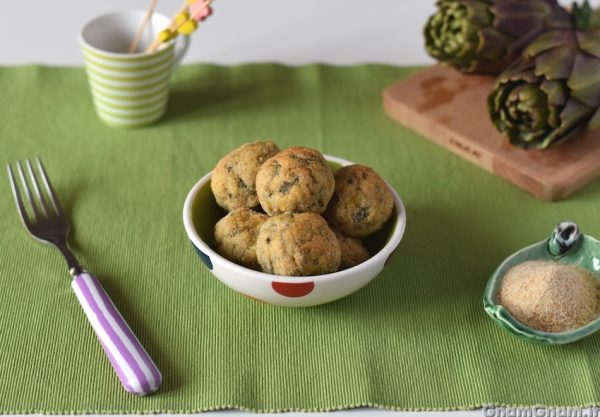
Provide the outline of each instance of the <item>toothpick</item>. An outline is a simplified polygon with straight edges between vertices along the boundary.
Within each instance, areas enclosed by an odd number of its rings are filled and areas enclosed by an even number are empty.
[[[140,26],[130,47],[129,53],[133,53],[136,50],[139,43],[147,25],[151,18],[153,14],[158,0],[151,0],[151,3],[142,22],[141,26]]]
[[[185,0],[184,0],[183,4],[179,9],[175,15],[170,22],[168,27],[169,29],[173,29],[175,25],[178,14],[179,15],[188,9],[189,6],[187,1]]]
[[[178,16],[182,13],[187,10],[189,6],[187,0],[184,0],[184,1],[182,5],[177,12],[172,18],[167,27],[167,29],[173,31],[176,24],[177,16]],[[161,43],[160,39],[157,36],[153,41],[151,45],[147,48],[145,52],[154,52],[158,47]]]
[[[201,7],[196,9],[197,12],[200,11],[201,11],[207,8],[211,5],[214,0],[206,0]],[[200,13],[196,13],[197,14],[193,16],[189,16],[193,19],[199,21],[197,17]]]
[[[187,21],[185,19],[178,24],[176,24],[176,19],[179,14],[184,11],[188,8],[187,1],[186,4],[177,14],[173,19],[169,25],[168,29],[176,33],[179,28]],[[162,42],[161,41],[158,36],[146,50],[146,52],[155,52]],[[200,8],[197,9],[201,10],[211,5],[213,0],[206,0]]]
[[[161,43],[161,41],[159,38],[155,38],[151,45],[144,51],[148,53],[155,52],[158,47]]]

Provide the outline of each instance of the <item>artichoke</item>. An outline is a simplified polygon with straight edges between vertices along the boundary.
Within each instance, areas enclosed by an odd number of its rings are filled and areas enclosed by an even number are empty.
[[[525,51],[521,57],[499,76],[494,89],[488,99],[489,112],[493,123],[500,132],[507,136],[512,144],[524,148],[544,149],[570,139],[587,126],[594,128],[600,127],[600,29],[586,32],[573,30],[547,32],[536,39]]]
[[[437,5],[439,10],[429,18],[424,30],[427,52],[435,59],[448,64],[464,72],[497,75],[510,65],[533,40],[546,31],[557,29],[570,29],[572,25],[570,15],[554,0],[438,0]]]

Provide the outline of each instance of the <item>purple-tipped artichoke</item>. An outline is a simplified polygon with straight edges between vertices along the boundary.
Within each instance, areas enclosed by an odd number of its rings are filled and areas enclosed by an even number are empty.
[[[592,128],[600,128],[600,30],[584,31],[551,31],[542,35],[529,46],[521,57],[498,78],[496,85],[488,100],[490,116],[497,129],[509,138],[512,144],[524,148],[544,149],[570,139],[588,125]]]
[[[429,18],[424,30],[427,52],[435,59],[468,73],[498,74],[508,67],[533,40],[543,33],[555,29],[570,29],[572,25],[570,15],[554,0],[437,0],[438,11]]]

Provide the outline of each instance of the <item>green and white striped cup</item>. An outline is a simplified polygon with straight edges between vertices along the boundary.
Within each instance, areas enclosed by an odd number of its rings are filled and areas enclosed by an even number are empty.
[[[80,42],[86,65],[86,70],[97,114],[108,125],[118,127],[132,127],[148,125],[158,120],[165,112],[169,96],[171,75],[175,66],[180,62],[189,45],[189,37],[182,36],[165,44],[158,50],[152,53],[140,52],[128,53],[131,43],[145,15],[146,11],[130,11],[105,14],[92,20],[85,25],[80,34]],[[154,13],[140,41],[138,50],[143,51],[151,44],[157,33],[168,26],[170,20],[162,15]]]

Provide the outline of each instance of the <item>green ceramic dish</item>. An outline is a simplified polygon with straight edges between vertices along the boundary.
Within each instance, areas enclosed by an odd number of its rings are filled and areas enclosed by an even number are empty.
[[[581,234],[577,225],[571,222],[563,222],[557,225],[549,238],[541,242],[525,248],[515,253],[508,258],[498,267],[489,280],[483,297],[484,309],[498,325],[511,334],[523,340],[547,344],[562,344],[574,342],[595,332],[600,329],[600,317],[580,328],[564,332],[552,333],[535,330],[516,320],[503,306],[496,304],[498,291],[503,278],[508,270],[517,264],[533,260],[543,260],[560,262],[584,268],[598,276],[600,272],[600,241],[586,235]]]

